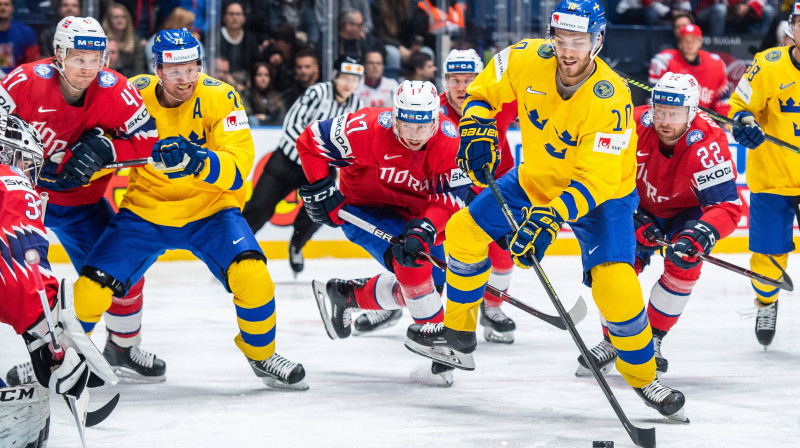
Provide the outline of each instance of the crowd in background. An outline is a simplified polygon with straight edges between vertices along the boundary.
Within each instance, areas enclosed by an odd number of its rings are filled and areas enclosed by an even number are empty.
[[[335,57],[348,55],[367,62],[365,84],[375,88],[383,78],[398,81],[405,79],[430,80],[440,85],[437,63],[443,56],[435,54],[437,34],[450,35],[449,48],[476,48],[487,60],[496,49],[493,19],[497,20],[494,1],[449,0],[447,11],[437,9],[438,2],[429,0],[338,0],[337,18],[330,20],[326,14],[329,0],[224,0],[218,13],[220,27],[216,37],[218,56],[210,62],[213,75],[235,86],[245,99],[252,125],[281,125],[285,113],[308,86],[320,81],[321,46],[329,24],[336,27]],[[685,23],[696,23],[706,36],[731,35],[756,35],[765,37],[761,49],[778,44],[792,0],[609,0],[604,2],[610,23],[621,25],[676,26],[676,32]],[[149,51],[157,30],[187,27],[202,42],[209,42],[207,21],[206,0],[101,0],[98,17],[109,39],[110,67],[128,77],[152,70]],[[52,55],[52,41],[55,25],[63,16],[81,16],[81,0],[0,0],[0,68],[6,74],[18,65]],[[540,2],[527,2],[532,8],[530,29],[539,30],[542,18]],[[383,104],[372,95],[364,94],[372,106],[391,106],[390,96]]]

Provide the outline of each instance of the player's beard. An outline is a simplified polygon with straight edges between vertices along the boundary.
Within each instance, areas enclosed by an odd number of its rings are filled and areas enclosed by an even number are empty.
[[[562,56],[557,56],[557,70],[562,82],[566,86],[572,86],[577,84],[585,79],[591,73],[593,61],[589,52],[584,56],[579,58],[574,55]],[[570,65],[567,61],[572,62]]]

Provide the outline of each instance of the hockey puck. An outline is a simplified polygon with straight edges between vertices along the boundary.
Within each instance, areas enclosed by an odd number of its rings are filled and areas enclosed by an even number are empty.
[[[612,441],[593,441],[593,443],[592,447],[595,448],[614,448],[614,442]]]

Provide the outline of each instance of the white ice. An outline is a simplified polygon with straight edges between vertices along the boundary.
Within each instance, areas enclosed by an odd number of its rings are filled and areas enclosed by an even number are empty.
[[[578,351],[568,334],[505,304],[504,309],[517,322],[516,342],[509,346],[479,342],[475,372],[455,371],[455,384],[449,389],[427,387],[409,380],[411,371],[431,364],[403,347],[406,328],[411,321],[406,312],[399,325],[375,334],[334,341],[327,338],[311,293],[310,280],[337,276],[347,278],[369,276],[379,271],[372,260],[309,260],[297,281],[293,281],[285,259],[268,263],[277,285],[278,353],[305,365],[310,390],[303,392],[270,391],[257,379],[232,341],[238,329],[231,298],[200,262],[158,262],[147,274],[142,345],[168,362],[167,381],[160,384],[123,384],[92,391],[94,407],[117,391],[123,396],[115,412],[103,424],[87,430],[88,447],[548,447],[591,447],[594,440],[613,440],[618,448],[633,446],[594,379],[574,378]],[[755,340],[753,319],[740,319],[739,311],[752,308],[753,294],[747,279],[708,264],[681,320],[664,341],[663,351],[670,363],[664,382],[686,393],[689,425],[670,422],[645,406],[615,370],[606,375],[614,393],[635,426],[656,428],[658,447],[796,447],[800,438],[800,310],[798,293],[782,293],[775,341],[766,353]],[[589,307],[589,316],[577,326],[589,348],[601,338],[597,313],[588,289],[580,285],[580,262],[577,257],[546,257],[543,266],[568,309],[582,293]],[[539,310],[556,313],[532,271],[515,270],[510,293]],[[63,402],[53,399],[50,447],[80,447],[78,434]],[[21,339],[6,325],[0,329],[0,372],[27,358]],[[657,259],[641,278],[646,295],[662,271]],[[73,269],[65,264],[53,267],[60,276],[75,277]],[[106,332],[101,324],[92,339],[102,349]],[[722,255],[726,259],[747,267],[747,255]]]

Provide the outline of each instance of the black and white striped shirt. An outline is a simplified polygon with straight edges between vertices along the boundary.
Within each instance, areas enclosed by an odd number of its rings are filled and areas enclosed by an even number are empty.
[[[342,105],[335,100],[334,87],[332,82],[328,81],[315,84],[307,89],[303,95],[293,104],[285,116],[282,135],[278,145],[278,150],[282,151],[289,159],[300,165],[296,144],[297,139],[306,127],[315,121],[327,119],[357,111],[364,106],[359,97],[353,93]]]

